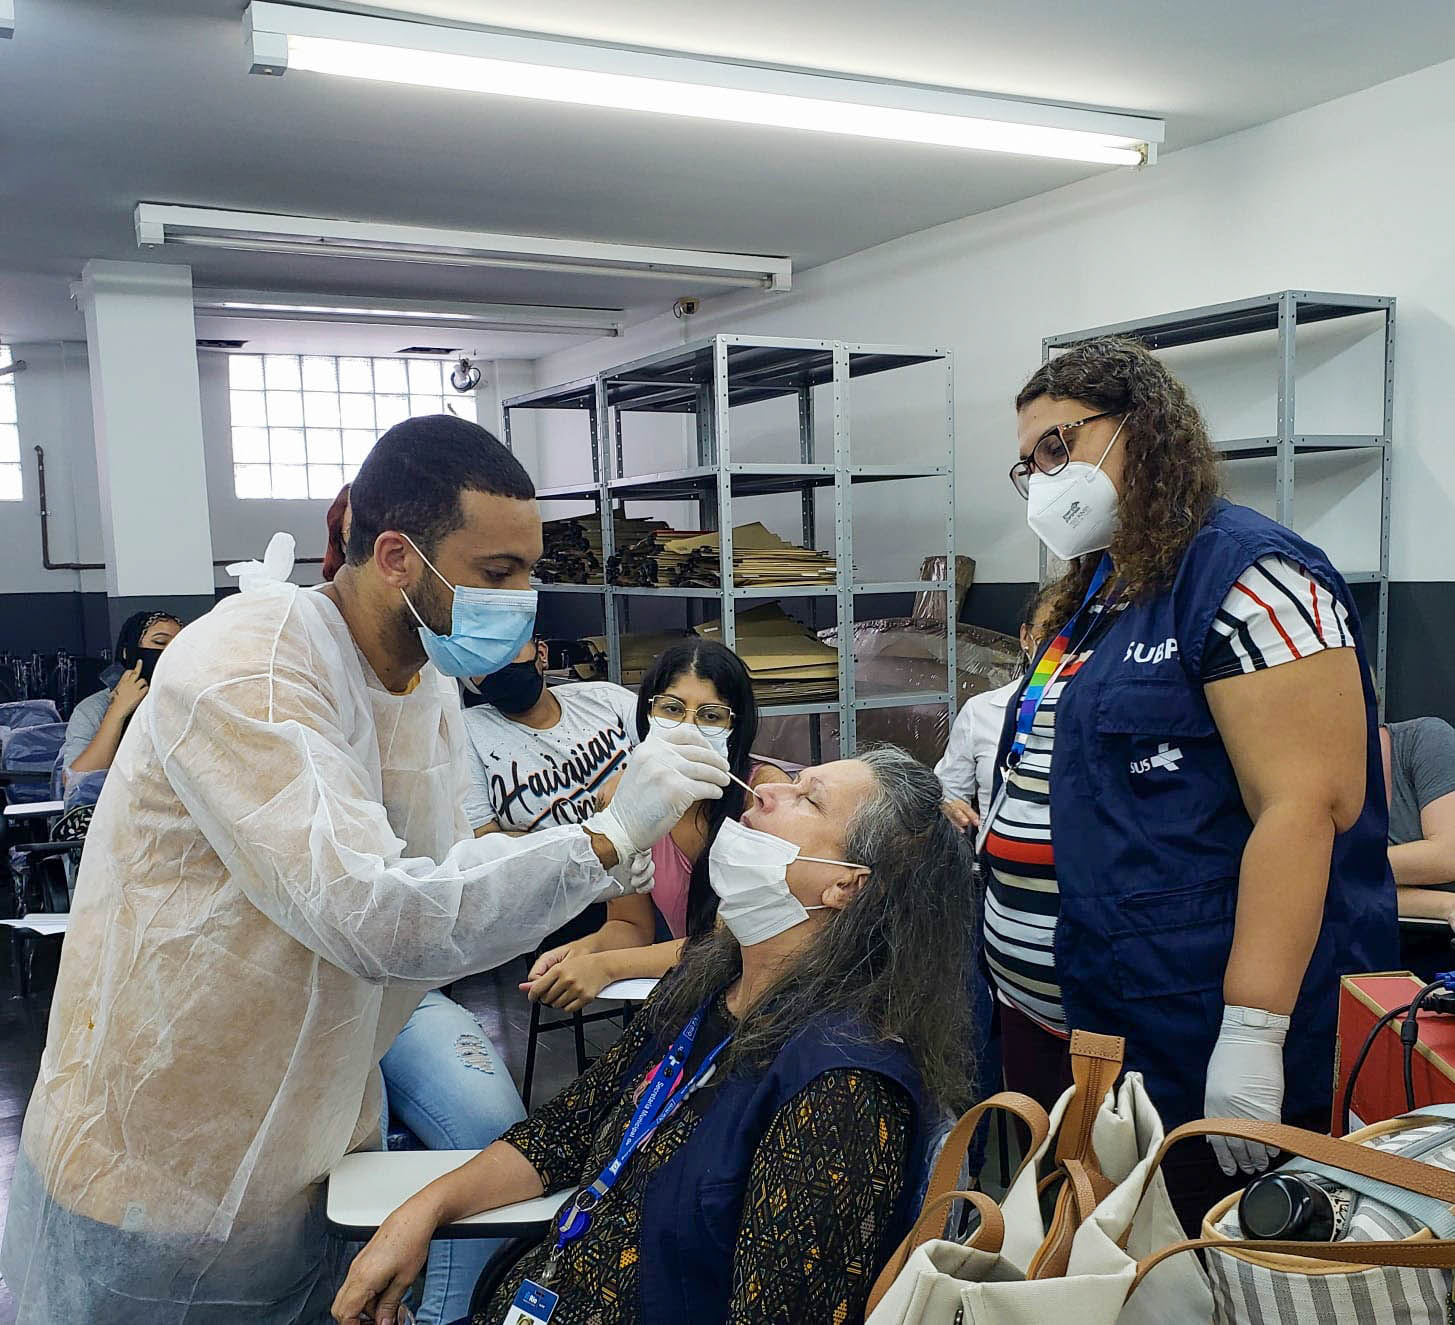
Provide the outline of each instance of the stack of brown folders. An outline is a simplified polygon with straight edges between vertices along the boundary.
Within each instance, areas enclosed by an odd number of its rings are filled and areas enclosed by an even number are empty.
[[[720,539],[716,532],[694,533],[658,528],[631,545],[618,540],[618,551],[608,568],[608,578],[612,584],[637,587],[721,587]],[[830,555],[791,544],[757,522],[733,528],[732,542],[733,583],[738,587],[833,586],[836,564]]]
[[[547,521],[542,526],[544,552],[534,571],[535,578],[544,583],[603,584],[603,553],[601,520],[598,513]],[[617,547],[637,544],[657,531],[668,528],[660,520],[632,519],[617,514],[614,524],[614,535]]]

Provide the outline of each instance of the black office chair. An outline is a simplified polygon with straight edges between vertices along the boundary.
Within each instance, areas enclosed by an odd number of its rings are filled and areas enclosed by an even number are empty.
[[[35,913],[69,914],[77,863],[83,849],[93,807],[88,805],[76,808],[62,816],[52,828],[52,837],[46,841],[20,843],[10,846],[9,853],[17,914],[23,916]],[[12,928],[9,932],[19,992],[22,998],[28,998],[34,989],[34,965],[37,945],[43,941],[61,945],[63,935],[41,934],[31,930]]]
[[[571,1028],[574,1033],[578,1074],[585,1071],[589,1063],[584,1032],[586,1023],[620,1016],[617,1010],[584,1014],[580,1011],[548,1021],[543,1018],[543,1004],[531,1002],[527,1049],[522,1081],[522,1100],[528,1112],[531,1104],[539,1037],[544,1033]],[[531,957],[532,964],[541,953],[594,933],[606,920],[605,904],[595,904],[543,940]]]

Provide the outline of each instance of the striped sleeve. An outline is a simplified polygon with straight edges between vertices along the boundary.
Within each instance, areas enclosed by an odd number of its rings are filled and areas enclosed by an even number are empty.
[[[1355,643],[1348,615],[1341,603],[1301,566],[1279,555],[1264,556],[1247,569],[1231,589],[1216,614],[1204,651],[1202,681],[1206,683],[1287,663],[1330,648],[1350,647]]]

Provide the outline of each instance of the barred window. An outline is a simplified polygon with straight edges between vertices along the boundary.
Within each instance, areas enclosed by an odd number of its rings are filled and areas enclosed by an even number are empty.
[[[22,473],[14,372],[0,372],[0,501],[21,501],[23,494]],[[11,352],[7,346],[0,344],[0,370],[10,369],[12,363]]]
[[[331,500],[346,481],[350,482],[379,435],[407,417],[450,412],[473,420],[477,415],[474,395],[455,393],[448,383],[449,362],[436,359],[234,354],[229,356],[231,429],[235,495],[241,499],[258,498]]]

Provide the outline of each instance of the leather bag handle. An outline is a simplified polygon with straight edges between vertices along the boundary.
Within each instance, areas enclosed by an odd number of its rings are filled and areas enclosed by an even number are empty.
[[[1174,1255],[1193,1250],[1244,1250],[1361,1266],[1455,1269],[1455,1239],[1433,1239],[1386,1241],[1333,1242],[1325,1243],[1296,1241],[1243,1239],[1229,1240],[1207,1237],[1182,1241],[1168,1246],[1139,1262],[1136,1275],[1128,1291],[1129,1297],[1156,1266]]]
[[[1031,1140],[1021,1167],[1041,1148],[1049,1134],[1049,1119],[1044,1109],[1029,1096],[1016,1092],[1000,1092],[975,1105],[960,1118],[949,1133],[932,1172],[925,1196],[925,1205],[956,1188],[961,1164],[980,1123],[988,1113],[998,1111],[1005,1112],[1021,1121],[1029,1129]]]
[[[1261,1142],[1291,1154],[1455,1205],[1455,1172],[1403,1156],[1283,1124],[1243,1119],[1211,1118],[1185,1123],[1166,1136],[1148,1171],[1148,1183],[1173,1145],[1192,1137],[1225,1136]],[[1355,1265],[1455,1269],[1455,1239],[1432,1239],[1319,1243],[1278,1240],[1199,1238],[1172,1244],[1140,1262],[1129,1295],[1158,1263],[1189,1249],[1243,1250]]]
[[[1115,1187],[1102,1173],[1092,1145],[1093,1126],[1108,1092],[1112,1089],[1123,1065],[1125,1043],[1124,1038],[1077,1030],[1072,1033],[1070,1044],[1074,1093],[1061,1124],[1055,1153],[1059,1170],[1066,1173],[1068,1181],[1058,1195],[1049,1229],[1027,1268],[1027,1279],[1057,1278],[1065,1275],[1075,1234],[1097,1204]]]
[[[1003,1215],[998,1204],[983,1192],[959,1190],[941,1194],[931,1201],[927,1201],[915,1226],[892,1255],[877,1277],[869,1298],[865,1316],[873,1312],[918,1247],[937,1237],[951,1206],[959,1199],[972,1203],[980,1215],[981,1223],[964,1245],[993,1254],[998,1254],[1003,1244],[1005,1228]]]

